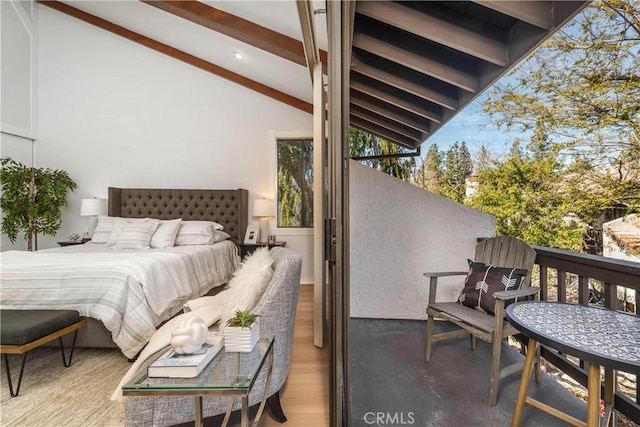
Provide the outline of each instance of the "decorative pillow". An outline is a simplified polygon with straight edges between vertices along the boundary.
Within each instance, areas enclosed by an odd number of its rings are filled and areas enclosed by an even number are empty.
[[[113,217],[100,215],[98,217],[98,221],[92,237],[91,239],[91,243],[96,244],[106,244],[110,237],[115,224],[122,219],[118,217]]]
[[[213,243],[222,242],[220,241],[228,240],[230,237],[231,236],[227,233],[223,231],[219,230],[214,230],[214,236]]]
[[[493,295],[495,292],[507,290],[515,290],[519,289],[528,273],[526,269],[507,268],[497,267],[491,265],[468,260],[469,269],[463,290],[457,301],[464,305],[478,310],[485,313],[495,314],[495,299]],[[505,301],[505,307],[509,303],[514,301]]]
[[[172,220],[162,220],[160,221],[156,230],[151,237],[150,246],[152,248],[164,248],[173,247],[182,219],[174,219]]]
[[[141,220],[131,222],[127,221],[123,221],[122,229],[118,237],[117,241],[113,246],[114,249],[136,249],[140,250],[149,248],[151,239],[152,236],[158,226],[158,220],[152,220],[148,219],[145,221],[139,221]]]
[[[186,245],[206,245],[214,243],[214,230],[222,230],[223,228],[220,224],[209,221],[182,221],[179,228],[174,244],[177,246]]]
[[[110,235],[106,243],[106,246],[113,247],[117,242],[125,223],[146,222],[150,220],[149,218],[132,218],[114,217],[114,222],[112,230]],[[158,219],[153,221],[159,221]]]
[[[271,280],[273,272],[272,265],[274,261],[269,252],[269,248],[263,247],[256,250],[245,258],[240,267],[235,273],[228,285],[228,289],[220,294],[227,294],[227,304],[221,316],[221,320],[223,324],[230,318],[232,318],[236,310],[252,309],[258,302]]]

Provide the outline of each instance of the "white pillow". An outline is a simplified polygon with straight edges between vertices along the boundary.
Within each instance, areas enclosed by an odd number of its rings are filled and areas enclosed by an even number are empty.
[[[159,220],[147,220],[145,221],[123,221],[122,229],[115,244],[113,246],[114,249],[136,249],[140,250],[149,248],[151,239],[152,236],[158,226]]]
[[[227,233],[223,231],[219,230],[214,230],[214,239],[213,243],[222,242],[220,241],[228,240],[231,236]]]
[[[151,248],[162,248],[173,247],[182,219],[175,219],[173,220],[161,220],[156,230],[151,238],[150,245]]]
[[[209,221],[182,221],[179,228],[174,244],[177,246],[186,245],[206,245],[214,243],[215,241],[214,231],[224,229],[221,225],[217,223]]]
[[[122,219],[118,217],[113,217],[101,215],[98,217],[98,221],[92,237],[91,239],[91,243],[96,244],[106,244],[108,241],[114,227],[116,223]]]
[[[237,310],[253,309],[258,302],[271,280],[273,272],[272,265],[274,261],[269,252],[269,247],[261,247],[256,250],[245,258],[240,267],[235,273],[228,285],[228,289],[220,294],[227,294],[227,301],[232,303],[227,305],[220,318],[223,326],[227,320],[233,317]]]
[[[112,230],[110,235],[106,243],[106,246],[113,247],[117,242],[121,232],[125,223],[126,222],[130,223],[139,222],[145,222],[149,221],[149,218],[130,218],[114,217],[114,222]]]

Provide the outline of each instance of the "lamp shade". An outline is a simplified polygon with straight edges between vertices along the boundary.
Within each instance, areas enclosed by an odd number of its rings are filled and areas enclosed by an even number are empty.
[[[255,199],[253,205],[253,216],[260,217],[271,217],[275,216],[275,205],[274,200],[263,198],[259,199]]]
[[[80,216],[92,216],[103,215],[107,214],[107,199],[90,198],[92,199],[82,199],[81,203]]]

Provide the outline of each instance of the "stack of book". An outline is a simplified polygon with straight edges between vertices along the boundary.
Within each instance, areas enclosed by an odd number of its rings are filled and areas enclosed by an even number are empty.
[[[188,354],[178,354],[171,348],[150,365],[147,373],[148,377],[190,378],[198,376],[203,369],[207,366],[224,346],[224,340],[222,332],[212,332],[209,337],[208,342],[212,342],[212,344],[204,344],[202,348],[194,353]]]

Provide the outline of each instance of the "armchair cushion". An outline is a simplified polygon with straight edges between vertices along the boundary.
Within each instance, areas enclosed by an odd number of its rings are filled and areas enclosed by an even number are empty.
[[[479,311],[493,315],[495,310],[495,301],[494,292],[519,289],[528,273],[527,269],[497,267],[492,265],[468,260],[469,268],[463,289],[458,299],[461,304],[479,310]],[[513,300],[505,302],[505,307]]]

